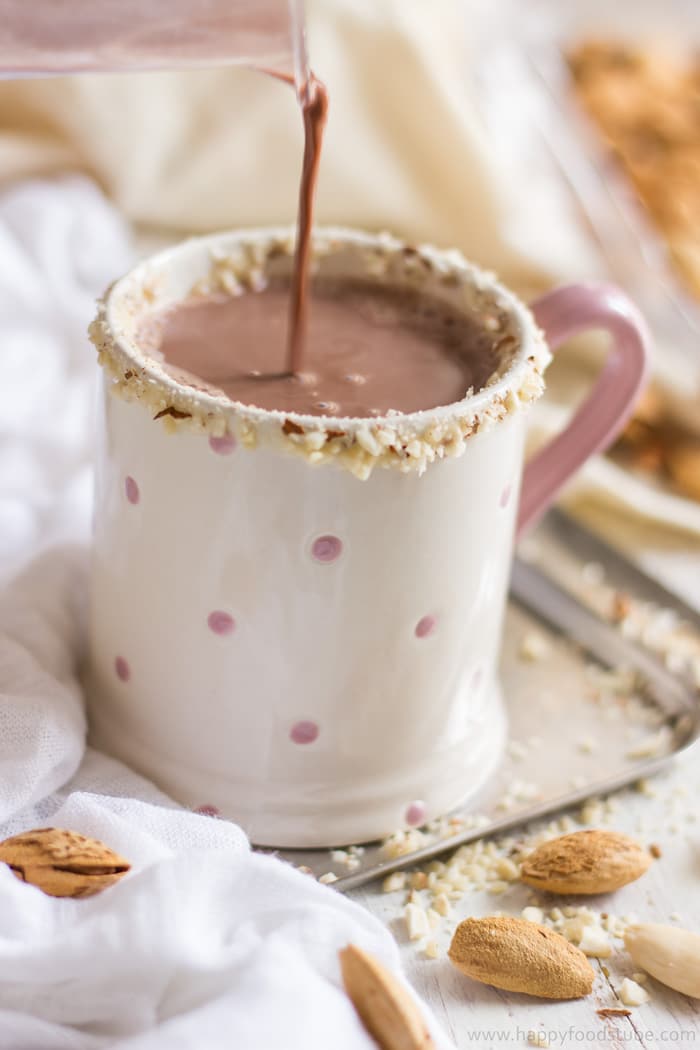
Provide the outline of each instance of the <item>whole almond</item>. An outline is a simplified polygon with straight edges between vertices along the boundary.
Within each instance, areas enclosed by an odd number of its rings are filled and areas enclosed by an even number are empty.
[[[382,1050],[434,1050],[434,1043],[414,1001],[397,979],[373,956],[354,945],[349,945],[339,953],[343,982],[347,993],[367,1030]]]
[[[0,862],[7,864],[18,878],[37,887],[49,896],[79,898],[94,895],[120,879],[130,868],[130,864],[100,841],[82,835],[74,831],[54,828],[44,828],[25,832],[0,842]]]
[[[525,919],[510,917],[467,918],[456,928],[448,954],[451,961],[461,972],[480,982],[510,991],[521,992],[547,999],[572,999],[588,995],[592,990],[595,974],[584,953],[554,931]]]
[[[633,926],[627,929],[624,939],[626,948],[635,964],[665,985],[691,997],[700,998],[700,935],[680,928],[661,924],[647,923]]]
[[[651,856],[632,839],[623,834],[605,830],[584,830],[545,842],[526,857],[521,866],[521,881],[535,888],[553,893],[592,895],[613,891],[639,878],[651,864]]]

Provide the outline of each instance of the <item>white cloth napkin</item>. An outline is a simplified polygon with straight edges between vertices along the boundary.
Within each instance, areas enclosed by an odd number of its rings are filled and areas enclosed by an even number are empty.
[[[78,901],[50,899],[0,865],[0,1050],[89,1050],[106,1047],[179,1050],[369,1050],[374,1046],[341,988],[336,952],[350,941],[366,948],[397,969],[399,952],[388,931],[360,907],[276,859],[253,854],[242,831],[230,823],[185,811],[125,766],[85,747],[86,724],[77,673],[82,649],[90,503],[91,402],[96,366],[85,332],[98,293],[129,264],[129,244],[123,223],[89,181],[76,178],[57,183],[26,183],[0,196],[0,673],[0,838],[37,826],[65,826],[103,840],[132,862],[134,872],[100,896]],[[450,1045],[438,1031],[434,1034],[439,1047]]]

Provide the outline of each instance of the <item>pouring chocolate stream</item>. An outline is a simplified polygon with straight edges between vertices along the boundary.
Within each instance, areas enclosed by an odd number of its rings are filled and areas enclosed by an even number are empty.
[[[288,346],[288,373],[298,376],[302,371],[308,314],[309,276],[314,205],[323,137],[328,111],[328,93],[323,83],[311,72],[302,90],[301,101],[304,126],[304,152],[299,194],[296,248],[291,288]]]
[[[314,415],[368,417],[392,411],[414,411],[460,400],[468,390],[482,387],[498,364],[493,338],[476,324],[467,322],[446,305],[416,291],[383,288],[370,283],[321,280],[315,283],[313,309],[310,313],[310,276],[314,206],[328,105],[327,89],[308,67],[302,23],[296,23],[294,75],[268,68],[263,71],[295,89],[303,117],[304,149],[299,189],[295,252],[290,282],[271,281],[264,290],[235,297],[220,295],[192,299],[146,322],[140,333],[144,346],[162,355],[171,374],[184,383],[216,390],[244,403]]]

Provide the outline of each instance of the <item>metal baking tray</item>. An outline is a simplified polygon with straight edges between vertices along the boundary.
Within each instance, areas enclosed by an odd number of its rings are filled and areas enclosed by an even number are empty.
[[[509,716],[509,742],[500,768],[476,800],[416,833],[345,850],[277,850],[276,855],[304,869],[344,890],[433,857],[469,841],[502,831],[652,775],[700,737],[700,615],[562,512],[553,510],[527,539],[514,565],[501,662],[501,678]]]

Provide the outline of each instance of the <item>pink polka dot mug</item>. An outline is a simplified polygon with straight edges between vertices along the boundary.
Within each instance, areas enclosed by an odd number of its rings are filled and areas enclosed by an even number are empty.
[[[535,522],[578,466],[613,439],[631,410],[645,370],[645,328],[633,305],[614,287],[584,284],[555,290],[528,308],[496,281],[452,252],[410,248],[387,236],[326,228],[314,236],[319,272],[426,289],[502,335],[503,362],[487,387],[451,406],[376,419],[323,419],[235,404],[215,391],[183,385],[139,345],[138,326],[144,315],[197,293],[238,289],[290,271],[293,244],[288,230],[262,230],[217,235],[186,242],[143,262],[108,290],[91,330],[104,370],[103,420],[98,446],[89,671],[92,742],[132,765],[190,808],[238,821],[259,845],[317,847],[365,841],[426,822],[473,796],[498,763],[507,731],[496,672],[513,537]],[[526,408],[544,389],[541,376],[552,350],[572,334],[600,327],[612,336],[606,365],[567,428],[522,469]]]

